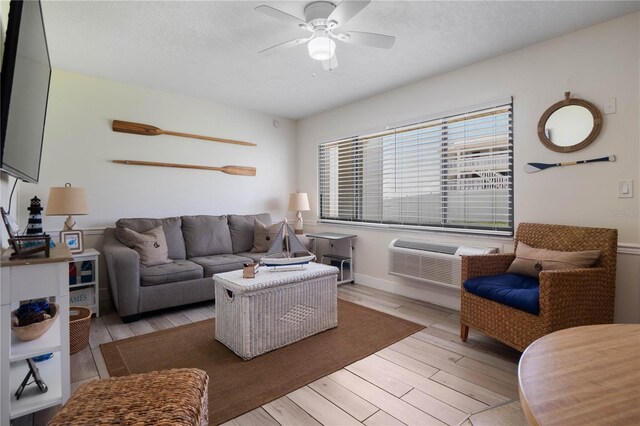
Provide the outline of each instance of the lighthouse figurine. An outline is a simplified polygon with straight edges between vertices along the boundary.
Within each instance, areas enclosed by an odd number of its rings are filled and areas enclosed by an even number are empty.
[[[28,208],[29,213],[28,224],[26,230],[26,235],[30,236],[34,236],[43,235],[42,220],[42,211],[41,200],[35,195],[30,201],[30,205]]]

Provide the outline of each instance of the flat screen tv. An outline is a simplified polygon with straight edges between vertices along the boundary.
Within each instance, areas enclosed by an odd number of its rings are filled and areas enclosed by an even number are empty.
[[[51,70],[43,18],[40,1],[20,1],[12,0],[10,4],[1,73],[1,140],[0,159],[2,171],[26,182],[37,183],[39,178],[40,166]]]

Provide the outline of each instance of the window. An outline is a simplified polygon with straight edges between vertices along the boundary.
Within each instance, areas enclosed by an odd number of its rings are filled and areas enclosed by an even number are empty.
[[[379,224],[492,234],[513,235],[513,189],[512,104],[511,99],[472,111],[400,126],[379,132],[323,143],[319,146],[319,172],[320,220],[327,221]]]

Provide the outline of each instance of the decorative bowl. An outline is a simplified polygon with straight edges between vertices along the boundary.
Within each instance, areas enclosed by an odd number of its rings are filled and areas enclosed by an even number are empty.
[[[17,326],[18,322],[18,319],[16,315],[16,311],[12,312],[11,328],[19,339],[25,341],[35,340],[45,334],[57,318],[59,310],[58,304],[50,303],[49,308],[49,314],[52,318],[40,322],[21,327]]]

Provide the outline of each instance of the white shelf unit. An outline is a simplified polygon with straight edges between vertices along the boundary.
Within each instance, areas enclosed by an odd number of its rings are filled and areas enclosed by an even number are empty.
[[[90,247],[79,254],[72,254],[73,260],[69,264],[75,263],[76,271],[81,271],[84,262],[90,262],[92,266],[91,269],[90,280],[85,282],[81,282],[82,278],[82,273],[76,274],[76,283],[72,283],[72,278],[70,273],[69,276],[70,306],[83,306],[91,308],[96,317],[99,317],[99,274],[98,272],[100,252]],[[77,290],[84,290],[92,288],[92,294],[91,298],[88,302],[82,301],[74,301],[74,296],[73,292]]]
[[[10,253],[4,252],[0,262],[0,425],[10,425],[10,420],[24,415],[66,402],[70,395],[69,334],[69,302],[68,265],[72,258],[66,245],[60,245],[52,250],[49,258],[37,257],[25,259],[9,260]],[[17,309],[22,301],[45,298],[58,304],[59,308],[58,318],[44,335],[34,340],[25,342],[18,339],[11,329],[11,311]],[[55,353],[51,359],[36,363],[42,378],[49,390],[45,393],[40,392],[35,384],[28,385],[18,401],[14,393],[28,372],[26,359],[51,352]]]

